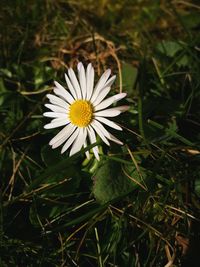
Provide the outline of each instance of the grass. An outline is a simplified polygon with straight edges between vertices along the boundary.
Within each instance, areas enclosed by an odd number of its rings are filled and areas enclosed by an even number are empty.
[[[113,1],[109,0],[95,1],[86,0],[30,1],[19,0],[13,2],[3,1],[0,18],[1,22],[0,109],[0,150],[1,187],[0,194],[0,267],[49,267],[98,266],[135,267],[183,266],[198,267],[200,241],[200,133],[199,109],[200,93],[200,63],[199,56],[200,50],[199,17],[200,7],[197,1]],[[115,133],[124,143],[123,147],[113,144],[109,148],[99,141],[102,161],[98,162],[93,158],[86,161],[83,150],[69,158],[67,153],[60,155],[60,150],[51,150],[47,144],[56,131],[49,131],[42,129],[46,121],[42,115],[44,111],[45,95],[52,89],[53,79],[63,82],[65,69],[70,66],[74,68],[79,60],[86,64],[92,61],[98,77],[105,69],[110,68],[118,76],[112,92],[127,92],[128,96],[123,103],[130,106],[129,111],[121,115],[117,121],[123,128],[123,133]]]

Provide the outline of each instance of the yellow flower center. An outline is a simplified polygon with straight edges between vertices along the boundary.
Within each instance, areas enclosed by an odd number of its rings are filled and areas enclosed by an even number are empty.
[[[93,118],[93,108],[90,102],[89,102],[85,100],[77,100],[70,106],[69,115],[70,121],[75,125],[79,127],[85,127],[89,125]]]

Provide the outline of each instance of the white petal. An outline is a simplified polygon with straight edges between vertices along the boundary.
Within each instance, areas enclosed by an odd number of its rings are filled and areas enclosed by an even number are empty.
[[[69,137],[70,136],[66,137],[68,136],[63,136],[63,137],[59,139],[56,143],[52,145],[53,150],[54,149],[58,147],[64,143]],[[74,132],[74,129],[73,130]]]
[[[70,152],[70,156],[71,156],[79,151],[80,151],[83,146],[87,136],[87,132],[86,128],[80,128],[79,133],[79,134],[76,140],[73,144]]]
[[[64,87],[57,82],[56,81],[54,82],[56,86],[54,89],[54,93],[58,95],[59,96],[60,96],[69,103],[70,103],[70,104],[74,102],[74,99]]]
[[[54,145],[61,139],[64,137],[66,137],[66,138],[63,142],[70,136],[75,129],[77,127],[73,126],[71,123],[66,126],[53,138],[51,140],[49,143],[49,145],[53,146]]]
[[[108,140],[106,138],[103,133],[97,126],[94,122],[90,125],[93,127],[93,128],[103,141],[104,142],[109,146],[110,146],[110,144]]]
[[[108,79],[111,73],[111,70],[109,69],[107,69],[102,75],[99,80],[96,86],[96,90],[97,89],[104,87],[104,86]]]
[[[92,129],[89,125],[87,129],[88,131],[89,137],[91,144],[95,143],[96,141],[96,137],[93,129]],[[99,151],[97,146],[93,147],[92,149],[97,160],[99,160],[99,153],[98,155]]]
[[[100,122],[96,120],[95,120],[91,123],[93,123],[93,125],[97,126],[101,131],[104,135],[106,137],[109,139],[110,138],[110,134]]]
[[[107,81],[111,73],[111,70],[109,69],[105,71],[99,80],[94,90],[94,92],[91,99],[92,104],[96,99],[97,98],[99,93],[101,90],[105,85],[105,84]]]
[[[77,96],[76,91],[73,86],[70,80],[67,75],[66,73],[65,75],[65,79],[68,87],[71,93],[75,100],[76,98],[77,100]]]
[[[114,136],[112,135],[110,135],[110,140],[111,140],[118,144],[123,145],[123,143],[118,139]]]
[[[44,125],[45,130],[46,129],[50,129],[60,127],[68,124],[69,122],[69,120],[63,118],[59,118],[59,119],[52,120],[52,122],[48,124]]]
[[[99,111],[94,113],[95,117],[97,116],[97,117],[101,116],[99,117],[113,117],[118,116],[121,112],[119,110],[105,109],[106,110]]]
[[[128,94],[124,93],[120,93],[118,94],[113,96],[109,98],[108,98],[100,103],[100,104],[95,107],[95,111],[101,110],[104,109],[109,106],[115,102],[116,102],[120,100],[126,96]]]
[[[89,151],[86,151],[85,154],[88,160],[89,158],[90,160],[90,155]],[[84,144],[84,148],[88,147],[87,146],[87,140],[85,140]]]
[[[116,75],[113,76],[109,79],[107,81],[104,86],[107,87],[111,87],[114,82],[116,78]]]
[[[57,112],[64,113],[66,114],[68,110],[65,108],[55,105],[49,104],[45,104],[45,108],[46,107],[53,111],[53,112]]]
[[[67,109],[69,106],[69,104],[67,102],[60,98],[56,96],[51,94],[47,94],[47,97],[50,101],[50,103],[63,107]]]
[[[109,92],[111,88],[112,87],[106,87],[104,88],[103,88],[96,99],[92,104],[94,105],[92,106],[97,106],[106,96]]]
[[[86,99],[86,93],[87,95],[86,86],[86,76],[84,67],[82,63],[80,61],[77,66],[78,70],[79,80],[80,85],[82,94],[82,98],[85,99]]]
[[[109,126],[110,127],[111,127],[117,130],[122,130],[122,128],[118,125],[115,123],[114,122],[102,117],[96,117],[96,121],[97,120]]]
[[[61,151],[61,154],[65,152],[71,145],[77,137],[79,133],[79,129],[81,128],[77,128],[67,141],[64,145]]]
[[[67,118],[67,114],[66,113],[52,112],[47,112],[43,113],[43,116],[53,118]]]
[[[120,112],[124,112],[128,110],[130,107],[126,105],[122,106],[119,106],[111,108],[109,109],[112,110],[119,110]]]
[[[124,144],[114,136],[107,131],[102,124],[95,120],[93,123],[95,122],[101,130],[103,133],[108,139],[113,141],[121,145]]]
[[[74,89],[75,89],[77,97],[79,98],[77,99],[82,99],[81,91],[80,86],[77,79],[75,74],[72,68],[69,68],[68,70],[68,74]]]
[[[87,90],[87,94],[86,99],[89,100],[90,100],[91,96],[93,92],[94,82],[94,68],[93,68],[91,63],[89,63],[87,67],[86,74],[86,78]]]

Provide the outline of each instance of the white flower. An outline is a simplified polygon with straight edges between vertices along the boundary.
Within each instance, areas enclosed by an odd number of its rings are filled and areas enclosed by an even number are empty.
[[[52,111],[42,114],[47,117],[53,118],[52,121],[44,126],[45,129],[57,128],[58,127],[65,126],[49,143],[53,149],[56,148],[65,143],[62,148],[61,153],[64,153],[71,145],[70,156],[81,150],[82,147],[86,147],[88,137],[91,144],[96,143],[96,134],[108,145],[110,145],[108,139],[122,145],[122,142],[108,132],[103,125],[108,126],[117,130],[123,130],[120,126],[105,117],[114,117],[119,115],[123,111],[127,110],[127,106],[108,108],[108,107],[126,96],[126,93],[120,93],[105,99],[111,88],[116,76],[110,77],[111,71],[110,69],[105,71],[94,88],[94,69],[90,63],[85,71],[83,63],[78,63],[77,67],[78,71],[78,81],[72,68],[68,68],[68,75],[64,74],[69,91],[65,89],[62,85],[55,81],[54,94],[47,94],[50,104],[46,104],[44,105]],[[92,149],[95,156],[99,161],[99,151],[97,145]],[[89,152],[86,152],[86,155],[89,159]]]

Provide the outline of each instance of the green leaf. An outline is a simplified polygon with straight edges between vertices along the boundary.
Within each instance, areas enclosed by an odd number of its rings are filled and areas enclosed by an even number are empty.
[[[178,42],[170,41],[163,41],[157,45],[157,47],[158,51],[170,57],[176,56],[175,55],[176,53],[182,50],[183,50],[183,48]]]
[[[184,55],[177,61],[177,65],[180,67],[184,67],[188,65],[189,63],[189,59],[187,55]]]
[[[88,146],[70,157],[68,156],[64,156],[63,159],[58,161],[53,164],[48,165],[48,168],[45,170],[39,175],[33,181],[26,189],[27,192],[30,192],[42,184],[45,184],[53,179],[52,181],[55,181],[55,177],[56,177],[64,172],[65,174],[67,170],[67,174],[69,178],[70,176],[70,171],[71,169],[73,173],[75,173],[75,169],[79,170],[79,168],[75,168],[74,165],[75,164],[77,163],[76,160],[79,156],[93,147],[99,144],[98,142]]]
[[[64,205],[62,204],[46,202],[41,199],[37,198],[38,199],[34,199],[33,203],[30,208],[29,213],[29,219],[33,226],[38,227],[42,225],[54,218],[58,216],[64,212],[69,208],[67,204]]]
[[[9,78],[13,77],[12,76],[12,72],[8,69],[4,68],[0,68],[0,73],[4,75]]]
[[[114,161],[109,160],[103,162],[97,171],[94,177],[93,193],[98,202],[103,203],[105,203],[119,197],[127,194],[137,187],[137,184],[132,180],[125,175],[124,171],[129,175],[135,179],[135,180],[139,180],[138,174],[135,168],[135,166],[131,165],[126,165],[126,168],[125,166],[123,172],[122,165]]]
[[[43,196],[50,196],[48,197],[58,196],[63,197],[73,193],[78,187],[80,183],[81,177],[81,169],[77,169],[74,162],[72,162],[67,168],[67,165],[62,167],[57,171],[53,171],[48,173],[48,174],[41,183],[40,185],[44,184],[50,186],[46,188],[48,189],[41,192]],[[49,146],[44,146],[41,152],[41,156],[47,168],[55,166],[64,160],[65,162],[66,160],[66,156],[61,155],[60,151],[58,150],[54,150]]]
[[[188,28],[192,28],[191,29],[199,26],[200,24],[200,18],[198,10],[197,12],[193,11],[191,14],[189,11],[189,13],[183,16],[182,15],[182,19],[184,23],[184,26],[185,24]]]
[[[199,198],[200,196],[200,179],[196,179],[198,180],[195,180],[195,191]]]
[[[137,68],[136,68],[130,64],[126,63],[123,63],[122,68],[122,79],[123,91],[126,91],[129,95],[133,95],[133,88],[137,78],[138,72]],[[119,76],[118,79],[117,83],[119,83]]]
[[[64,159],[64,158],[60,152],[60,150],[56,149],[53,150],[49,145],[47,145],[43,147],[41,151],[41,155],[42,159],[46,166],[50,166],[55,164],[60,161]]]

